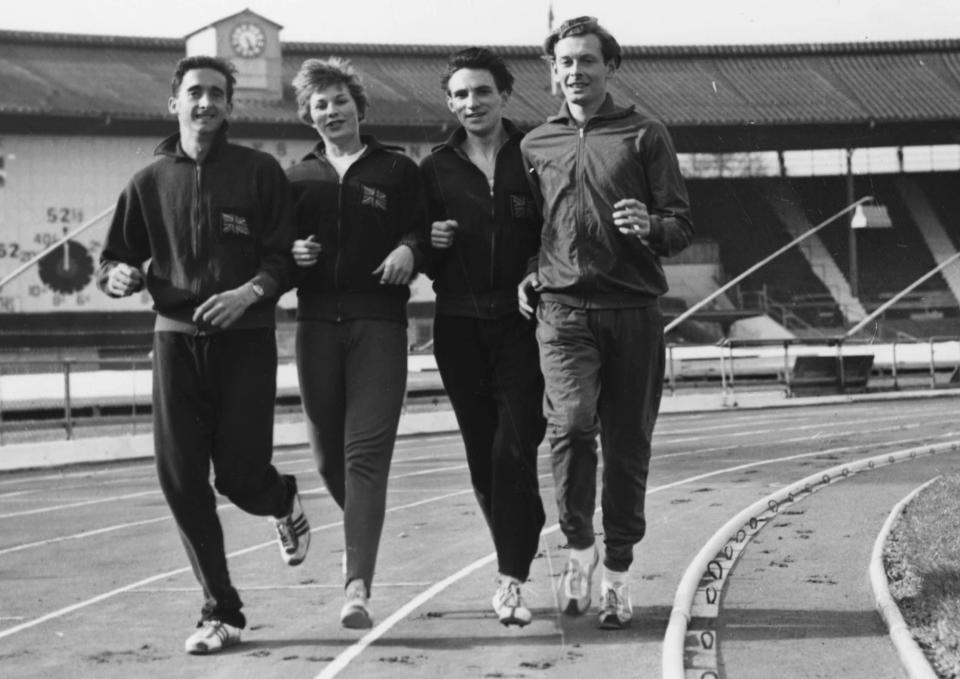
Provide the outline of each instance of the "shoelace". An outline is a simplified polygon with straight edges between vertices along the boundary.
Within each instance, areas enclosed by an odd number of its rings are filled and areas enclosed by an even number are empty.
[[[585,577],[580,568],[578,563],[574,562],[570,562],[567,573],[569,574],[566,580],[569,594],[573,597],[580,597],[581,585],[584,583]]]
[[[502,606],[514,608],[522,606],[522,594],[518,583],[514,582],[511,582],[507,584],[506,588],[501,588],[500,601]]]
[[[222,644],[226,643],[231,633],[221,621],[206,620],[203,625],[207,632],[206,636],[215,636],[219,638],[221,643]]]
[[[276,522],[276,529],[281,542],[285,548],[294,548],[296,544],[295,535],[289,522],[285,519]]]
[[[604,610],[612,610],[617,611],[622,607],[626,607],[626,598],[622,596],[619,590],[615,587],[611,587],[605,591],[604,598]]]

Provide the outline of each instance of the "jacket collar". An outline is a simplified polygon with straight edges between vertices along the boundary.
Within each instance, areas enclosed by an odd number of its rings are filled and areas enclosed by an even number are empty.
[[[180,141],[180,133],[178,132],[163,139],[156,147],[154,151],[154,155],[162,155],[180,159],[194,161],[194,159],[187,155],[182,148]],[[215,158],[226,144],[226,134],[229,126],[226,120],[221,125],[214,137],[210,150],[208,152],[205,160]]]
[[[383,144],[371,135],[360,134],[361,144],[367,146],[360,158],[370,155],[374,152],[382,150],[388,150],[402,152],[403,148],[396,146]],[[321,138],[311,151],[306,154],[302,160],[308,160],[313,158],[320,159],[325,159],[325,144]]]
[[[612,97],[608,92],[599,110],[589,119],[612,119],[622,117],[635,111],[635,106],[621,107],[614,104]],[[564,100],[557,115],[551,116],[547,118],[547,122],[569,124],[575,120],[569,110],[568,103]]]
[[[462,126],[458,126],[445,142],[433,147],[432,151],[435,152],[445,148],[456,150],[461,147],[466,138],[466,131]],[[502,121],[508,136],[507,143],[516,142],[525,135],[509,118],[503,118]]]

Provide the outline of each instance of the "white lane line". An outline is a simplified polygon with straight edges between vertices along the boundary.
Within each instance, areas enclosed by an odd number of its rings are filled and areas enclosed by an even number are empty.
[[[313,679],[332,679],[369,646],[418,608],[450,586],[496,559],[496,551],[477,560],[413,598],[354,644],[342,652],[322,671]],[[856,450],[862,446],[845,446],[836,448],[776,458],[770,458],[704,473],[652,488],[647,491],[648,495],[705,479],[750,468],[774,464],[822,455]],[[559,530],[559,524],[555,524],[541,531],[541,538]],[[600,507],[596,507],[595,513],[600,513]]]
[[[0,631],[0,640],[41,624],[50,620],[56,619],[124,593],[128,592],[164,579],[191,572],[191,567],[184,567],[164,572],[115,589],[77,603],[65,607],[5,630]],[[387,513],[393,513],[452,498],[473,493],[471,488],[387,509]],[[234,558],[269,547],[275,547],[277,541],[271,540],[231,552],[227,555],[228,559]],[[312,528],[310,532],[314,533],[342,526],[343,521],[337,521]]]
[[[16,512],[4,514],[0,514],[0,519],[14,518],[24,516],[50,512],[73,508],[123,500],[159,494],[159,491],[153,490],[98,499],[83,501]]]
[[[142,525],[164,521],[173,519],[169,514],[164,516],[130,523],[120,524],[82,532],[19,545],[12,547],[0,549],[0,556],[32,548],[42,547],[65,541],[82,539]],[[454,467],[448,467],[430,470],[426,470],[390,476],[390,481],[398,480],[413,476],[420,476],[457,470],[467,469],[467,465],[461,465]],[[321,486],[315,488],[300,490],[301,496],[310,495],[328,495],[327,489]],[[72,507],[77,505],[66,505],[66,506],[47,508],[5,515],[0,515],[0,518],[40,512]],[[236,506],[228,502],[217,505],[218,512],[236,510]],[[131,496],[119,496],[103,500],[94,501],[99,502],[116,500]],[[146,494],[154,493],[160,495],[160,491],[150,491]]]
[[[93,530],[85,531],[71,535],[57,537],[30,543],[26,543],[4,549],[0,549],[0,556],[29,549],[47,546],[61,542],[72,540],[77,540],[104,534],[115,531],[169,520],[171,516],[164,516],[155,518],[128,523],[115,525]]]
[[[250,591],[311,590],[333,590],[341,593],[344,588],[343,583],[325,584],[314,583],[310,584],[286,585],[245,585],[240,588],[243,592]],[[202,593],[201,586],[191,587],[162,587],[140,588],[131,593],[137,594],[146,593],[166,593],[170,592],[183,593]],[[427,587],[433,583],[427,581],[415,582],[384,582],[378,581],[376,585],[378,591],[387,588]]]
[[[335,658],[320,674],[316,675],[316,679],[325,679],[335,676],[370,645],[408,616],[415,610],[451,585],[466,577],[475,571],[496,560],[495,552],[472,563],[422,592],[401,607]]]
[[[692,456],[708,452],[719,452],[733,450],[746,450],[762,446],[769,447],[768,443],[758,442],[754,445],[741,443],[705,448],[700,448],[672,453],[654,454],[652,462],[664,459]],[[877,433],[889,431],[899,431],[917,428],[922,425],[894,425],[894,426],[871,429],[871,433]],[[932,436],[927,435],[909,440],[918,441],[953,437],[960,435],[960,431],[952,431]],[[798,437],[778,439],[778,444],[801,442],[806,442],[811,439],[810,434]],[[884,441],[860,443],[861,448],[881,448],[892,445]]]
[[[723,434],[724,438],[743,438],[772,433],[779,433],[789,431],[808,431],[812,429],[820,430],[824,435],[837,436],[842,434],[833,430],[833,427],[845,426],[857,427],[857,431],[852,433],[861,433],[863,425],[873,423],[885,423],[890,422],[889,416],[839,422],[820,421],[804,425],[794,425],[785,427],[749,430]],[[708,440],[717,438],[716,434],[708,432],[704,435],[692,436],[672,439],[668,442],[672,444],[683,443],[690,443],[703,440]],[[899,425],[893,428],[917,427],[921,425],[914,421],[909,424]],[[941,414],[937,419],[943,419]],[[809,434],[806,438],[810,438]]]

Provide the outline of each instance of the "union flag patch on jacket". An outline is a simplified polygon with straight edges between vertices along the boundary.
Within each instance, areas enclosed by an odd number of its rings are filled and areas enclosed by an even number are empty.
[[[381,190],[361,184],[362,193],[361,196],[361,205],[368,206],[383,211],[387,211],[387,195]]]
[[[531,197],[521,194],[509,194],[511,215],[515,219],[536,219],[537,215],[537,211],[535,203]]]
[[[251,233],[250,227],[246,217],[237,213],[224,210],[220,212],[221,222],[221,235],[228,237],[249,237]]]

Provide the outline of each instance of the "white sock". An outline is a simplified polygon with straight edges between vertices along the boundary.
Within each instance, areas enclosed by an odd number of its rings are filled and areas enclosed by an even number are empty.
[[[614,586],[619,586],[627,583],[628,571],[620,572],[611,570],[604,565],[603,570],[602,583]]]
[[[588,568],[593,564],[596,547],[594,545],[582,550],[576,549],[571,549],[570,558],[575,560],[583,566]]]

